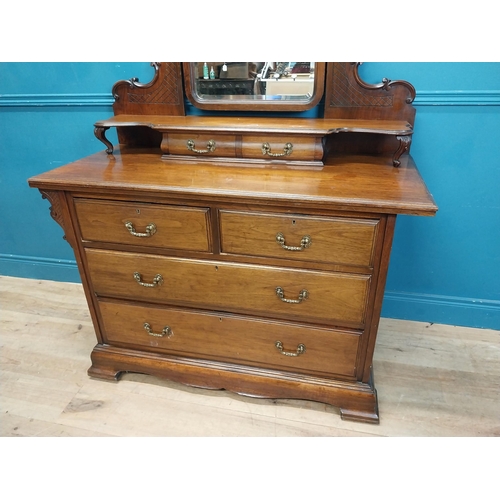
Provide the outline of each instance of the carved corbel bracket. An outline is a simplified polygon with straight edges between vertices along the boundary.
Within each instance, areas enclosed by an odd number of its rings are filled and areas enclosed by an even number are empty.
[[[393,166],[395,167],[399,167],[401,163],[399,159],[404,153],[408,152],[411,144],[412,139],[411,136],[396,136],[396,137],[399,142],[399,146],[393,157]]]
[[[111,142],[106,138],[105,133],[109,128],[110,127],[96,126],[94,128],[94,133],[95,137],[101,141],[106,147],[106,152],[109,156],[113,154],[113,150],[114,148]]]
[[[74,247],[72,239],[67,237],[68,232],[65,226],[64,221],[64,214],[63,216],[64,206],[63,208],[64,201],[62,198],[62,193],[55,191],[50,191],[40,190],[43,199],[47,199],[50,204],[50,214],[53,219],[60,225],[64,232],[63,239],[67,241],[70,245],[70,246]]]

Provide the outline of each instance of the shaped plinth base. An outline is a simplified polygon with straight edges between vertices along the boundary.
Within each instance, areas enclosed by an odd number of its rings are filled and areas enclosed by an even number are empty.
[[[90,376],[107,380],[118,380],[123,372],[132,372],[146,374],[164,378],[176,382],[199,388],[225,390],[243,395],[262,398],[307,400],[325,403],[340,408],[341,419],[373,423],[379,423],[377,393],[371,381],[367,384],[354,381],[345,381],[227,363],[137,351],[98,344],[91,354],[92,365],[88,372]]]

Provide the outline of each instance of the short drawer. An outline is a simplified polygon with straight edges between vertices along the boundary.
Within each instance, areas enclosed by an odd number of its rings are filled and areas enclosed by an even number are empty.
[[[163,153],[173,155],[211,157],[227,157],[234,158],[236,155],[236,137],[233,135],[229,135],[213,133],[209,134],[201,134],[197,133],[187,134],[169,133],[164,135],[161,148]]]
[[[149,351],[217,360],[270,368],[277,368],[297,372],[352,377],[356,375],[356,360],[360,335],[352,332],[314,327],[306,327],[290,323],[257,320],[253,318],[153,306],[125,304],[118,302],[100,301],[100,309],[107,343],[125,347],[142,348]]]
[[[314,137],[296,136],[278,135],[274,134],[272,135],[244,135],[242,138],[242,157],[266,160],[304,161],[321,162],[323,155],[323,147],[320,139]]]
[[[346,265],[373,266],[375,239],[380,221],[371,219],[298,216],[230,211],[220,211],[221,249],[223,253],[253,256],[258,256]]]
[[[91,249],[85,249],[94,291],[99,295],[175,305],[179,305],[263,316],[361,328],[364,324],[370,279],[369,275],[311,271],[265,266],[258,266],[203,260],[193,260],[142,254]]]
[[[209,209],[205,208],[177,207],[138,203],[98,201],[85,199],[75,199],[75,206],[83,240],[127,244],[131,244],[143,246],[207,252],[211,250],[211,242],[209,228]]]

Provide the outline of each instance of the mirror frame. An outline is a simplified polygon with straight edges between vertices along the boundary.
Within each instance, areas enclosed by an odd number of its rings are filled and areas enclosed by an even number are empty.
[[[192,62],[183,62],[182,64],[185,93],[191,104],[200,109],[207,110],[242,111],[306,111],[316,106],[320,101],[323,96],[325,85],[326,62],[315,62],[314,91],[311,100],[299,102],[281,101],[244,100],[236,98],[229,101],[204,99],[200,99],[194,90],[195,81],[192,77]]]

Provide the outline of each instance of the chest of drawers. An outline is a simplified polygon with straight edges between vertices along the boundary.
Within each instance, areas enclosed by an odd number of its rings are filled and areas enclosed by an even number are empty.
[[[435,206],[410,158],[398,171],[386,162],[372,160],[370,165],[334,163],[318,171],[270,170],[184,164],[165,166],[157,153],[123,149],[111,158],[103,152],[29,180],[51,201],[53,217],[61,224],[76,255],[99,342],[92,353],[91,376],[113,379],[128,371],[157,375],[198,387],[229,390],[242,394],[273,398],[298,398],[324,402],[339,407],[343,418],[378,422],[377,398],[371,369],[396,213],[433,214]],[[380,187],[373,195],[373,184]],[[360,197],[360,190],[371,194]]]
[[[140,372],[203,388],[224,389],[255,397],[306,399],[338,406],[342,418],[375,423],[379,421],[377,394],[373,379],[372,362],[397,214],[433,215],[437,209],[409,153],[414,113],[411,103],[415,89],[406,82],[385,82],[378,86],[364,84],[357,74],[357,66],[349,63],[329,63],[325,81],[324,64],[319,62],[314,84],[318,90],[326,86],[324,119],[241,118],[184,116],[179,63],[158,63],[156,80],[144,86],[130,81],[115,84],[115,116],[95,124],[95,136],[107,145],[107,150],[29,179],[51,203],[51,216],[60,224],[75,253],[97,337],[89,375],[116,381],[123,372]],[[117,127],[120,146],[116,148],[104,137],[108,127]]]

